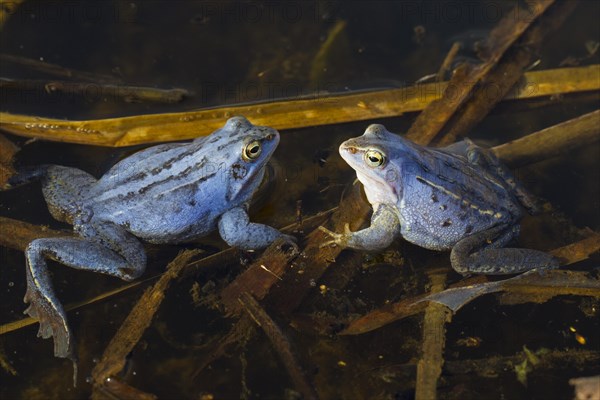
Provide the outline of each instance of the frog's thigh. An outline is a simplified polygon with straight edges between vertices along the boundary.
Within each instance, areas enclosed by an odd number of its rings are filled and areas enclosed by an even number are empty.
[[[76,212],[78,204],[81,202],[91,186],[97,181],[93,176],[79,169],[67,167],[51,165],[46,167],[44,179],[42,181],[42,191],[50,212],[53,216],[57,220],[71,223],[71,219]]]
[[[246,250],[264,248],[274,241],[282,235],[279,231],[271,227],[261,224],[250,222],[248,215],[244,208],[237,207],[228,211],[221,216],[218,223],[218,227],[220,235],[229,245]]]
[[[451,254],[452,267],[458,272],[464,275],[469,273],[484,274],[509,274],[518,273],[533,269],[557,268],[558,264],[555,258],[548,254],[537,250],[514,248],[502,248],[501,246],[508,242],[514,235],[513,228],[495,227],[486,231],[464,238],[453,247]],[[489,245],[488,241],[493,241]],[[481,249],[485,245],[489,246]]]
[[[86,238],[98,246],[96,255],[91,257],[100,257],[100,252],[102,249],[109,250],[111,254],[107,254],[104,259],[107,263],[98,262],[94,266],[88,263],[88,268],[82,267],[85,269],[90,269],[127,280],[131,280],[137,278],[144,272],[146,265],[146,254],[142,243],[134,236],[123,228],[110,222],[93,219],[84,224],[77,224],[74,228],[82,237]]]

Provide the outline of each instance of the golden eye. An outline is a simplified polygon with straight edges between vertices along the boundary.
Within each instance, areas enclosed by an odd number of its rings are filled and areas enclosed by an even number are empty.
[[[259,141],[255,140],[247,144],[243,150],[242,154],[242,158],[246,161],[251,161],[255,160],[260,156],[262,149],[261,143]]]
[[[378,167],[384,164],[385,160],[385,156],[380,152],[376,150],[368,150],[365,154],[364,158],[366,163],[369,167],[374,168]]]

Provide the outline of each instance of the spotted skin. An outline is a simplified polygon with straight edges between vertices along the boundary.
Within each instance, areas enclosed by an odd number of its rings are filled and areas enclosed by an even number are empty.
[[[506,167],[491,153],[466,140],[442,149],[436,149],[420,146],[388,131],[381,125],[370,125],[362,136],[344,141],[339,150],[342,158],[354,169],[374,210],[370,228],[355,232],[335,233],[321,228],[333,238],[326,243],[365,250],[385,249],[395,238],[401,236],[410,242],[425,248],[440,251],[451,250],[451,262],[454,269],[461,274],[505,274],[522,272],[534,268],[555,268],[558,260],[538,250],[502,248],[518,235],[522,206],[531,212],[537,211],[535,203]]]
[[[128,280],[135,279],[143,273],[146,265],[146,256],[141,240],[154,243],[176,243],[190,241],[217,230],[229,245],[247,249],[256,249],[264,247],[283,235],[272,227],[249,222],[247,211],[249,201],[261,182],[266,164],[279,142],[279,133],[272,128],[252,125],[245,117],[235,117],[228,120],[224,127],[211,134],[188,143],[164,144],[155,146],[136,153],[118,163],[98,180],[87,173],[73,168],[51,165],[46,165],[25,169],[10,181],[13,186],[37,179],[41,180],[43,193],[51,213],[56,219],[72,224],[77,238],[48,238],[31,241],[26,250],[27,272],[27,288],[25,302],[30,304],[26,312],[41,322],[38,335],[47,338],[53,336],[55,356],[76,359],[73,341],[64,310],[54,293],[45,259],[52,259],[70,267],[98,272]]]

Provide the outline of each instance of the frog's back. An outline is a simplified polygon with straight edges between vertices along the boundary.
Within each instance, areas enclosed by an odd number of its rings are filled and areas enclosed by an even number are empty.
[[[100,178],[92,190],[90,195],[94,197],[101,195],[110,191],[114,193],[114,189],[130,185],[141,184],[162,172],[166,172],[173,164],[177,160],[191,155],[196,149],[192,147],[190,150],[191,143],[169,143],[151,147],[135,153],[122,160],[116,164]]]
[[[186,144],[171,144],[156,146],[132,155],[114,166],[92,187],[88,201],[89,207],[93,209],[95,217],[123,226],[136,236],[151,242],[168,242],[183,241],[195,237],[202,236],[215,229],[216,219],[226,203],[226,184],[218,184],[219,178],[218,174],[223,172],[223,166],[219,165],[218,159],[211,163],[208,149],[202,147],[202,140]]]
[[[153,243],[170,243],[185,242],[206,235],[216,228],[218,217],[233,204],[226,202],[226,185],[213,184],[210,180],[216,173],[211,173],[192,181],[176,181],[168,188],[163,187],[160,192],[153,193],[137,198],[135,202],[126,203],[115,209],[103,206],[98,207],[101,218],[108,220],[124,227],[136,236]]]
[[[399,211],[403,236],[409,241],[434,250],[447,250],[452,248],[460,239],[498,224],[518,220],[521,215],[520,207],[515,197],[501,180],[488,171],[479,171],[463,157],[439,150],[423,148],[417,159],[413,158],[398,161],[401,165],[403,190],[397,206]]]

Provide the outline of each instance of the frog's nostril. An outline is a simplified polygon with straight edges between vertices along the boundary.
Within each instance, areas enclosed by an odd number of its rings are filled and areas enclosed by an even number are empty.
[[[352,154],[356,154],[357,153],[357,149],[354,147],[347,147],[346,150]]]

